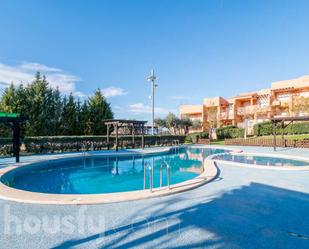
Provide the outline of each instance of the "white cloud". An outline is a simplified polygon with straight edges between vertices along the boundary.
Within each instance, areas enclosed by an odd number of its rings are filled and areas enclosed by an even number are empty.
[[[146,105],[142,103],[137,103],[129,105],[128,111],[135,114],[148,114],[152,113],[152,108],[150,105]],[[177,112],[177,110],[160,107],[155,107],[155,113],[158,114],[165,115],[169,113],[169,112],[173,112],[173,113]]]
[[[122,96],[127,94],[127,92],[123,89],[118,87],[114,87],[113,86],[103,89],[102,90],[103,95],[107,98],[111,97]]]
[[[75,95],[80,96],[84,96],[84,94],[80,92],[76,91],[76,84],[80,79],[76,76],[72,74],[65,72],[61,69],[47,66],[43,64],[30,62],[25,62],[15,65],[9,65],[0,63],[0,84],[5,85],[12,83],[17,85],[21,83],[26,84],[30,83],[34,78],[36,72],[39,71],[44,75],[46,75],[48,81],[53,88],[58,87],[61,93],[67,94],[71,92]]]
[[[37,63],[25,62],[21,64],[20,67],[27,70],[41,71],[48,72],[62,72],[62,70],[57,68],[51,67],[49,67],[45,65]]]
[[[84,98],[88,96],[88,95],[85,94],[85,93],[78,91],[76,91],[72,93],[73,95],[74,96],[80,98]]]

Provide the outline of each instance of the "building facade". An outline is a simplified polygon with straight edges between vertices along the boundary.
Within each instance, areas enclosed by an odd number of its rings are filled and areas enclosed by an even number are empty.
[[[190,132],[204,131],[210,128],[232,125],[242,128],[245,128],[249,134],[253,132],[253,128],[254,124],[266,121],[273,117],[288,116],[304,116],[309,115],[309,109],[301,103],[308,103],[309,97],[309,75],[289,80],[273,82],[270,88],[252,92],[243,93],[231,98],[226,99],[222,97],[208,98],[204,98],[202,105],[184,105],[180,106],[180,118],[190,118],[194,124]]]

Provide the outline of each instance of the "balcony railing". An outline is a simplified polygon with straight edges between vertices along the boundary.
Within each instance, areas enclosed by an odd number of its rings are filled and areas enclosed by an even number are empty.
[[[256,105],[252,106],[242,107],[238,107],[237,110],[237,114],[240,115],[254,115],[256,113],[265,113],[265,114],[271,111],[271,107],[269,106],[260,107]]]
[[[254,114],[256,109],[257,108],[252,108],[255,106],[249,106],[245,107],[238,107],[237,110],[237,114],[239,115]]]
[[[220,119],[234,119],[234,112],[221,112],[220,115]]]

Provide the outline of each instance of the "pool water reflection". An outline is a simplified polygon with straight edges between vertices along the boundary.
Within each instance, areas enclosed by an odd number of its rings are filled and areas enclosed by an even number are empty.
[[[153,176],[153,183],[154,187],[159,187],[160,181],[160,166],[164,160],[170,165],[171,179],[170,177],[171,185],[194,178],[203,172],[203,159],[212,154],[225,152],[225,150],[188,147],[171,149],[168,153],[161,154],[146,155],[114,156],[101,155],[61,159],[33,164],[26,167],[18,168],[2,176],[1,181],[11,187],[24,190],[36,192],[58,194],[92,194],[121,192],[137,190],[142,190],[144,187],[144,165],[154,165]],[[163,169],[162,174],[163,187],[167,184],[167,171]],[[147,166],[146,171],[146,186],[149,187],[149,170]]]

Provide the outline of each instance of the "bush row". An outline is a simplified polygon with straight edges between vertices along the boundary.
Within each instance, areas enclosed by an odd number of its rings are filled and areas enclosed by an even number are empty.
[[[186,136],[185,141],[187,143],[197,143],[198,141],[198,139],[203,138],[209,138],[209,133],[205,131],[203,132],[197,132],[191,133]]]
[[[107,149],[108,145],[106,136],[43,136],[41,137],[26,137],[21,141],[24,146],[22,146],[23,150],[28,153],[42,153],[65,152],[73,151],[92,150],[98,150]],[[179,140],[180,144],[185,142],[185,135],[179,135],[174,136],[170,135],[161,135],[163,136],[155,135],[156,136],[144,135],[145,146],[172,145],[174,140]],[[1,145],[0,149],[0,153],[3,155],[12,153],[12,144],[11,146],[12,139],[3,140],[0,140]],[[118,141],[120,148],[133,148],[132,140],[132,136],[119,136]],[[135,136],[135,147],[137,148],[142,146],[142,136]],[[115,144],[115,137],[111,136],[109,140],[110,142],[109,147],[112,148]]]
[[[239,138],[244,137],[244,129],[242,128],[238,128],[234,126],[225,126],[227,127],[218,128],[216,131],[218,139],[235,138]]]
[[[288,135],[301,134],[308,134],[309,132],[309,122],[298,122],[300,123],[295,123],[291,124],[284,129],[284,134]],[[257,124],[254,125],[254,134],[255,136],[259,136],[272,135],[273,133],[273,129],[272,122],[270,121],[266,121],[268,122],[265,122]],[[277,134],[281,134],[282,133],[282,129],[281,128],[277,128]]]

